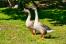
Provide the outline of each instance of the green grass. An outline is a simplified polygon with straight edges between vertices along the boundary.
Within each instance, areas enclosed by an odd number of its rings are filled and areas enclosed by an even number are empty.
[[[10,18],[13,16],[8,15],[3,12],[1,12],[7,8],[0,8],[0,44],[66,44],[66,25],[59,26],[57,23],[56,27],[54,24],[51,24],[55,22],[56,21],[49,21],[53,19],[45,18],[40,19],[40,22],[44,24],[49,26],[51,29],[56,30],[54,32],[50,33],[47,34],[45,39],[43,41],[39,40],[40,36],[41,35],[35,35],[33,38],[32,35],[28,28],[26,28],[25,24],[25,20],[17,19],[15,20]],[[48,36],[51,35],[51,37]]]

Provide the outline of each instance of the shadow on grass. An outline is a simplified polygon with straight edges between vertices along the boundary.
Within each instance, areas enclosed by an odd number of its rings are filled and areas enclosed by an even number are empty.
[[[60,37],[54,37],[50,35],[44,37],[47,39],[55,39]]]
[[[48,39],[52,39],[59,38],[51,35],[46,35],[45,38]],[[36,35],[40,35],[40,33],[36,33]]]
[[[50,24],[54,24],[56,27],[56,25],[60,25],[61,26],[66,24],[66,10],[58,9],[50,9],[46,10],[38,10],[40,20],[41,19],[46,18],[51,19],[53,20],[49,20],[49,22],[56,21]]]
[[[11,18],[7,19],[0,19],[1,20],[8,20],[13,19],[14,20],[18,19],[25,20],[26,18],[26,17],[22,11],[22,10],[10,8],[9,8],[2,10],[3,11],[0,11],[6,15],[11,16]]]

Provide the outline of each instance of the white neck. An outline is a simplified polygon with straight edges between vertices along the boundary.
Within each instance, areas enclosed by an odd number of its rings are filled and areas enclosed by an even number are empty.
[[[26,23],[29,22],[31,17],[30,13],[29,11],[28,16],[26,22]]]
[[[37,9],[35,9],[35,22],[38,22],[38,16]]]

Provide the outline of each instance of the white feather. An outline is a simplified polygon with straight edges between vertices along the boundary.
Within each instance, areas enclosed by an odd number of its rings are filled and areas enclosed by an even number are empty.
[[[55,30],[47,30],[47,33],[50,33],[54,31]]]

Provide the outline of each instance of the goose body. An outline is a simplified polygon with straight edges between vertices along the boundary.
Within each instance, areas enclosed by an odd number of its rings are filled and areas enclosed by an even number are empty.
[[[49,33],[53,31],[54,30],[51,30],[48,26],[44,25],[43,25],[39,22],[35,23],[34,24],[34,29],[38,30],[38,31],[42,30],[46,32],[47,33]]]

